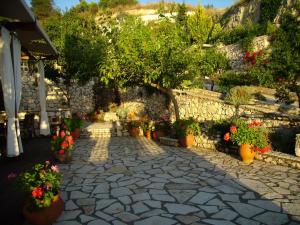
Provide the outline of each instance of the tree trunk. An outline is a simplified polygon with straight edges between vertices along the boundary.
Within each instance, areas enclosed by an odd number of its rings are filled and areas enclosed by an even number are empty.
[[[300,93],[298,92],[296,92],[298,100],[298,106],[300,110]]]
[[[169,88],[164,88],[157,84],[150,83],[152,84],[149,84],[153,87],[157,88],[157,89],[166,94],[170,97],[172,104],[173,102],[174,108],[176,121],[180,119],[179,108],[178,103],[173,93],[173,90]]]

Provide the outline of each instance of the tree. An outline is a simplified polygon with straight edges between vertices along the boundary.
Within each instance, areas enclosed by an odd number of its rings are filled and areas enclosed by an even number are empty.
[[[58,14],[58,12],[54,7],[53,0],[31,0],[31,3],[32,9],[38,20],[43,20],[47,18],[56,14]]]
[[[103,82],[118,82],[118,86],[151,86],[168,95],[173,103],[175,111],[176,119],[179,119],[179,111],[177,103],[172,91],[173,88],[180,88],[185,80],[191,80],[194,76],[189,69],[189,65],[191,61],[191,55],[188,50],[189,45],[181,38],[181,30],[173,23],[165,19],[159,23],[155,23],[146,25],[141,20],[133,18],[128,18],[123,24],[112,40],[112,46],[108,52],[108,56],[106,62],[100,68],[101,77]]]
[[[106,52],[106,41],[101,32],[99,27],[96,24],[92,15],[85,12],[79,13],[78,12],[76,7],[67,12],[62,16],[58,16],[50,18],[44,23],[47,32],[59,52],[58,64],[62,67],[60,70],[55,69],[53,64],[47,65],[46,76],[52,80],[57,81],[61,78],[66,86],[66,96],[69,102],[70,98],[69,88],[72,80],[76,80],[81,84],[88,82],[91,78],[99,76],[97,68],[101,64]]]
[[[100,7],[105,8],[113,8],[118,6],[133,5],[137,4],[139,2],[136,0],[100,0],[99,5]]]

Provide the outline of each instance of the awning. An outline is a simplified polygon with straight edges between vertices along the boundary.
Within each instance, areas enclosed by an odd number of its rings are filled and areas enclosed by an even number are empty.
[[[57,51],[51,42],[49,38],[41,26],[35,18],[33,14],[30,9],[23,0],[0,0],[0,24],[7,28],[9,31],[14,32],[20,41],[23,48],[30,53],[35,56],[41,56],[47,58],[54,58],[58,55]]]

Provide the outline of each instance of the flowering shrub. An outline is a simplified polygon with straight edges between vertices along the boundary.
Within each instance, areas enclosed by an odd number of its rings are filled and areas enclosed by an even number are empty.
[[[18,185],[24,192],[26,196],[30,202],[31,210],[42,208],[50,206],[55,195],[57,195],[59,191],[61,175],[58,165],[52,165],[48,160],[43,164],[38,164],[34,165],[32,171],[22,173],[17,177],[17,181]],[[14,175],[10,174],[7,178],[12,178],[16,176]]]
[[[167,112],[165,113],[161,116],[160,117],[156,122],[155,120],[154,126],[154,130],[157,131],[164,131],[166,132],[170,130],[171,129],[170,114]]]
[[[67,132],[63,131],[60,131],[59,135],[57,137],[56,135],[52,136],[51,145],[51,149],[53,152],[57,152],[60,155],[62,155],[69,151],[71,151],[73,147],[74,143],[73,137]]]
[[[262,126],[262,123],[255,120],[254,119],[251,123],[247,123],[243,120],[239,119],[240,120],[237,120],[236,124],[231,126],[230,128],[230,132],[227,132],[224,136],[224,140],[227,141],[231,140],[234,143],[238,145],[247,144],[253,145],[255,151],[256,151],[263,154],[264,153],[268,152],[270,149],[270,145],[268,137],[268,130]]]

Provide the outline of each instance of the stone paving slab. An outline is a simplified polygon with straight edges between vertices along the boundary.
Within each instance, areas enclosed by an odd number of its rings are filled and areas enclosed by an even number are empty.
[[[300,174],[298,170],[287,167],[266,164],[260,161],[256,161],[251,165],[244,165],[241,161],[223,153],[167,146],[160,146],[145,138],[113,137],[111,138],[87,139],[79,139],[75,145],[72,163],[60,166],[63,173],[62,188],[62,194],[66,203],[65,210],[55,225],[71,224],[104,225],[117,225],[128,224],[132,225],[213,224],[238,224],[242,225],[259,224],[277,225],[286,224],[300,224]]]

